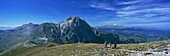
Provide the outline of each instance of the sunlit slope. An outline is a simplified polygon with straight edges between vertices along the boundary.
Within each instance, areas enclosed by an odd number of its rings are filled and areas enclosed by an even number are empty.
[[[113,55],[123,56],[127,55],[128,51],[123,51],[126,50],[146,50],[150,48],[156,48],[167,45],[169,43],[166,41],[161,41],[157,42],[150,42],[146,43],[132,44],[118,44],[118,47],[116,49],[112,48],[104,48],[104,44],[97,44],[91,43],[87,44],[83,43],[79,44],[69,44],[54,46],[48,46],[45,44],[39,46],[27,48],[20,48],[9,51],[6,53],[1,56],[56,56],[61,55],[65,56],[76,55],[80,56],[85,55],[85,56],[98,55],[103,55],[105,54],[110,55],[115,54]]]

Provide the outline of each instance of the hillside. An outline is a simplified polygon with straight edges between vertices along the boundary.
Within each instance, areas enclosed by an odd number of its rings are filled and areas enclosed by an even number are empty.
[[[130,54],[132,50],[133,51],[145,51],[151,48],[158,48],[166,45],[170,42],[166,41],[161,41],[157,42],[150,42],[146,43],[134,44],[118,44],[118,47],[116,49],[112,48],[104,48],[104,44],[98,44],[90,43],[86,44],[88,43],[72,44],[67,44],[55,46],[50,46],[46,44],[43,44],[39,46],[26,48],[25,47],[14,49],[10,51],[9,51],[2,55],[3,56],[12,56],[10,55],[15,56],[58,56],[60,55],[65,56],[76,55],[80,56],[84,55],[86,56],[99,55],[103,56],[104,55],[110,55],[123,56],[127,56],[129,52]]]

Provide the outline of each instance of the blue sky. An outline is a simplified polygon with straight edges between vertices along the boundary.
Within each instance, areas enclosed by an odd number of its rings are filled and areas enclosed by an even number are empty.
[[[51,22],[58,23],[63,20],[64,20],[69,16],[79,16],[83,19],[87,21],[91,26],[109,25],[113,25],[115,24],[119,25],[136,26],[149,26],[161,28],[170,28],[170,4],[170,0],[0,0],[0,26],[10,26],[14,27],[31,22],[34,23],[39,24],[45,22]]]

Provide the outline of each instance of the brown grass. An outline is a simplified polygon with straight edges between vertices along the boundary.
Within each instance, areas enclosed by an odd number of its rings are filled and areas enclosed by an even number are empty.
[[[113,54],[119,56],[124,56],[128,55],[126,53],[126,51],[119,50],[121,49],[136,50],[146,50],[150,48],[157,48],[161,46],[163,46],[169,43],[166,41],[160,41],[158,42],[151,42],[147,43],[133,44],[118,44],[118,47],[116,49],[108,48],[104,48],[104,45],[102,44],[95,44],[91,43],[85,44],[84,43],[78,44],[67,44],[56,46],[49,47],[45,45],[41,45],[36,47],[30,48],[24,48],[12,50],[11,53],[8,52],[2,55],[3,56],[73,56],[71,55],[76,56],[76,55],[79,56],[86,56],[99,55],[103,56],[105,55],[109,55]]]

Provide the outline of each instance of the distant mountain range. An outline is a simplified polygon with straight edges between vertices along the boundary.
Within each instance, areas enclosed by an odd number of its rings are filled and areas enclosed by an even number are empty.
[[[144,38],[149,41],[164,40],[169,39],[170,37],[170,33],[169,35],[170,31],[168,30],[162,30],[158,29],[160,30],[153,28],[146,27],[134,26],[126,26],[112,25],[107,25],[103,26],[99,26],[93,27],[99,31],[108,32],[116,33],[127,37],[137,37]]]

